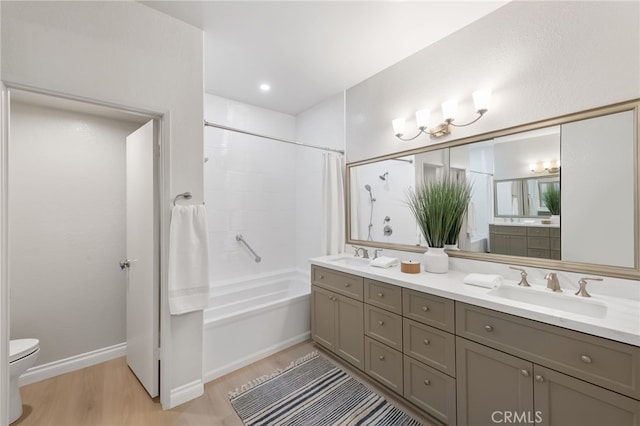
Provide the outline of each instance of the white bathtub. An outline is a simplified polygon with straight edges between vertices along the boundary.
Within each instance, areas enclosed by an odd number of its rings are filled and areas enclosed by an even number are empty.
[[[310,338],[310,290],[309,277],[294,270],[288,270],[282,272],[267,274],[240,281],[225,282],[211,287],[209,308],[204,312],[204,378],[207,382]]]

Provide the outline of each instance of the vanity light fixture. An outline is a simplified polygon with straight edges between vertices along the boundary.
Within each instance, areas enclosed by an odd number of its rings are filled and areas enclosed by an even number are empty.
[[[458,104],[457,100],[450,100],[443,102],[441,106],[444,122],[439,124],[433,128],[429,128],[430,111],[425,109],[416,111],[416,123],[419,131],[414,137],[408,138],[403,138],[405,118],[395,118],[392,122],[395,137],[403,141],[410,141],[415,139],[421,134],[427,134],[434,138],[438,138],[447,135],[451,133],[451,127],[463,127],[468,126],[478,121],[488,110],[491,99],[491,89],[479,89],[472,94],[475,108],[478,115],[475,119],[465,124],[455,124],[454,121],[457,114],[457,108]]]
[[[533,163],[529,163],[529,168],[532,173],[547,173],[552,174],[560,172],[560,161],[554,160],[552,161],[548,161]]]

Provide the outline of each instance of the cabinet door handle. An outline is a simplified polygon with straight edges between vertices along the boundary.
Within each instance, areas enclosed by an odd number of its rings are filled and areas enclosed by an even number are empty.
[[[429,311],[429,307],[427,306],[422,306],[422,310],[425,312],[428,312]]]
[[[384,295],[382,292],[378,292],[380,293],[377,293],[377,296],[381,298],[385,296]]]
[[[384,325],[384,321],[380,320],[379,322],[378,320],[378,324],[381,326],[382,326]]]
[[[521,375],[525,377],[529,377],[530,374],[528,370],[524,369],[521,370]]]
[[[429,379],[425,379],[424,382],[425,385],[429,386],[431,383]]]
[[[320,280],[324,279],[324,275],[320,275],[319,278]]]
[[[379,358],[379,360],[384,361],[385,359],[384,355],[380,355]]]
[[[587,355],[583,355],[579,358],[585,363],[589,363],[588,364],[592,363],[592,359],[588,356]]]
[[[345,283],[345,287],[350,287],[350,283]]]
[[[430,344],[430,340],[426,339],[422,342],[426,345],[429,345]]]
[[[490,325],[485,325],[484,328],[487,332],[491,332],[493,331],[493,327]]]
[[[544,380],[543,376],[539,375],[536,375],[535,378],[536,381],[541,383],[545,381]]]

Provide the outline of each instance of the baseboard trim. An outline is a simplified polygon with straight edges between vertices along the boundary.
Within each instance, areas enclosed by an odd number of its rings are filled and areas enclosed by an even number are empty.
[[[243,367],[288,348],[296,344],[309,340],[311,333],[309,332],[305,332],[277,344],[271,346],[263,350],[225,365],[219,368],[205,372],[203,379],[205,384],[215,379],[223,376],[231,372]]]
[[[192,400],[204,394],[204,385],[202,380],[196,380],[171,390],[169,405],[168,409],[174,408],[184,403]]]
[[[66,358],[30,368],[19,378],[19,386],[27,385],[94,365],[120,357],[126,356],[126,342],[100,349]]]

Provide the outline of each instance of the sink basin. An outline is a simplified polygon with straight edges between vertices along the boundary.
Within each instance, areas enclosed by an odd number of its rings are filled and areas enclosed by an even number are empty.
[[[605,318],[607,311],[607,305],[601,302],[562,293],[554,293],[545,289],[539,289],[523,287],[519,287],[503,284],[486,293],[489,295],[546,308],[597,318]]]
[[[364,258],[349,256],[351,257],[341,257],[333,259],[329,259],[330,262],[338,264],[342,264],[348,266],[365,266],[370,264],[370,259],[364,259]]]

